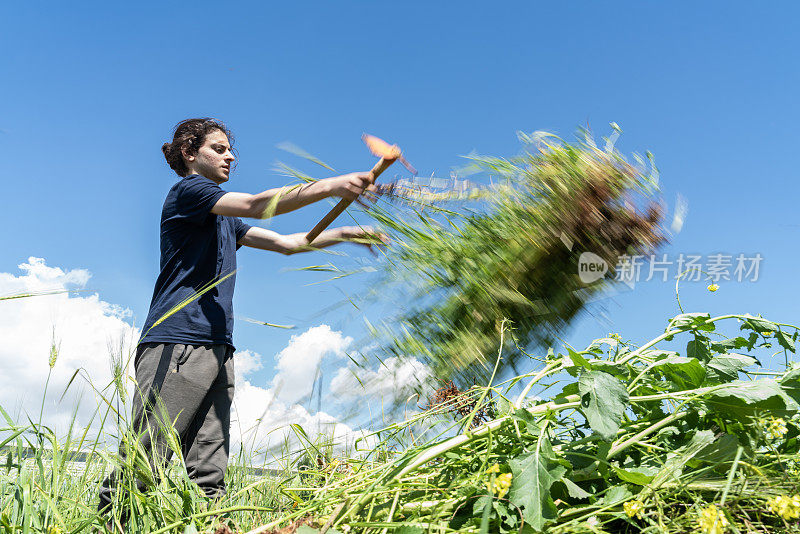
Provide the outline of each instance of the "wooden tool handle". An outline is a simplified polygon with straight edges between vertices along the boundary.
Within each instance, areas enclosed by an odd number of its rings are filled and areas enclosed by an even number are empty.
[[[339,203],[326,214],[323,218],[305,237],[308,245],[323,231],[353,202],[352,200],[342,199]],[[381,158],[370,172],[371,176],[369,184],[373,184],[379,175],[393,163],[398,158]]]

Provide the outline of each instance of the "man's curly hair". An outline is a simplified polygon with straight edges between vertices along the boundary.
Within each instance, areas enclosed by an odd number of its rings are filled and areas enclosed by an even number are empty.
[[[233,144],[233,136],[223,122],[212,118],[192,118],[181,122],[174,128],[173,141],[162,145],[162,151],[170,167],[181,177],[187,176],[188,170],[182,152],[183,148],[189,156],[196,154],[204,142],[207,135],[216,130],[222,131],[228,137],[229,143]]]

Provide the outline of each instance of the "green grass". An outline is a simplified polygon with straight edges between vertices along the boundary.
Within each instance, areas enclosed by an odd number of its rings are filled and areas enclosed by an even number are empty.
[[[330,524],[327,532],[606,532],[698,532],[701,513],[713,503],[738,532],[790,532],[797,524],[769,511],[768,498],[796,494],[800,467],[798,404],[800,397],[800,367],[794,364],[770,371],[756,362],[779,350],[793,356],[796,327],[746,315],[682,314],[671,319],[666,331],[637,347],[616,336],[597,340],[581,351],[549,352],[528,373],[442,399],[432,409],[373,433],[374,447],[341,456],[330,439],[306,435],[301,427],[291,427],[302,446],[278,452],[277,472],[258,476],[252,470],[256,455],[241,453],[233,458],[227,477],[229,494],[218,502],[208,502],[185,476],[176,436],[172,441],[178,457],[157,477],[151,472],[144,452],[130,445],[123,488],[115,511],[129,511],[128,532],[212,532],[221,520],[240,532],[267,532],[303,519],[307,533]],[[94,510],[99,482],[118,461],[115,451],[101,448],[106,430],[89,442],[90,429],[72,428],[62,437],[33,421],[16,422],[3,410],[2,467],[0,471],[0,532],[87,532],[103,523]],[[96,420],[109,421],[118,402],[127,411],[126,399],[112,383],[104,393],[106,401]],[[84,451],[85,471],[75,470],[69,463],[75,450]],[[471,423],[480,409],[490,405],[491,420],[477,426]],[[133,472],[152,483],[147,492],[135,491]],[[472,409],[466,416],[460,408],[469,396]],[[672,352],[677,343],[687,349]]]

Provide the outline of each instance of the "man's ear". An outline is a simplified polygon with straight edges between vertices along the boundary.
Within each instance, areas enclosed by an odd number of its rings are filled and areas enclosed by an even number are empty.
[[[181,153],[185,161],[188,162],[194,161],[195,157],[195,155],[189,154],[188,149],[184,144],[182,147],[181,145]]]

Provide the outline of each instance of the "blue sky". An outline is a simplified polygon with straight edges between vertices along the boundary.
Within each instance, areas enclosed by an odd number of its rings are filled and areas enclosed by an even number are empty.
[[[679,193],[688,200],[689,210],[683,229],[663,251],[669,254],[761,254],[764,258],[757,283],[726,283],[712,296],[702,284],[686,285],[681,294],[686,311],[759,313],[786,322],[800,323],[796,306],[799,219],[797,212],[798,35],[794,26],[800,11],[795,3],[696,2],[439,3],[251,2],[229,5],[216,2],[115,4],[21,4],[3,9],[4,30],[0,38],[0,134],[4,196],[1,272],[12,273],[30,256],[45,258],[48,265],[92,272],[88,287],[105,301],[131,309],[140,323],[146,315],[158,267],[158,224],[163,197],[176,179],[159,152],[175,123],[190,116],[213,116],[224,120],[234,132],[240,159],[226,190],[256,192],[288,181],[271,169],[279,159],[322,177],[331,175],[275,147],[290,140],[344,172],[370,169],[373,161],[358,138],[365,131],[399,144],[422,175],[447,176],[468,152],[510,156],[519,149],[515,131],[547,130],[566,136],[585,123],[604,136],[614,120],[624,131],[618,146],[624,153],[653,151],[661,173],[664,199],[671,210]],[[326,276],[284,270],[329,261],[329,256],[309,254],[290,257],[241,249],[235,303],[237,315],[299,326],[297,331],[274,330],[239,321],[234,336],[237,346],[272,358],[297,333],[323,322],[357,339],[365,333],[359,318],[337,311],[316,319],[313,314],[359,289],[360,279],[306,286]],[[566,339],[578,347],[613,330],[639,342],[656,336],[676,312],[673,283],[651,282],[606,301],[605,319],[590,313],[574,325]],[[329,208],[322,203],[273,220],[271,228],[287,233],[308,230]],[[360,249],[344,246],[340,250],[359,255]],[[258,380],[270,380],[268,365]]]

